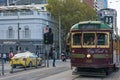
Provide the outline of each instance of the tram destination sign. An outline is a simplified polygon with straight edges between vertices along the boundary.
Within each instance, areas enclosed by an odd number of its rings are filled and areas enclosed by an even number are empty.
[[[80,23],[79,28],[80,29],[99,29],[100,27],[100,25],[98,24],[87,24],[81,25]]]

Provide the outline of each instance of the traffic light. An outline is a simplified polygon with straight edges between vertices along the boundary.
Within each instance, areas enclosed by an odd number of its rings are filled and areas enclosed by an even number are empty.
[[[53,44],[53,33],[47,32],[49,33],[44,33],[44,44]]]
[[[44,44],[53,44],[53,36],[52,29],[50,27],[49,30],[48,29],[46,33],[44,33]]]
[[[49,33],[49,44],[53,44],[53,33]]]
[[[49,44],[49,34],[48,33],[44,33],[44,44]]]

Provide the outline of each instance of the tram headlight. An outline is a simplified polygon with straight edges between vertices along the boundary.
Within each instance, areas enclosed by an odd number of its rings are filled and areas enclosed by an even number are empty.
[[[86,58],[87,56],[87,58],[91,58],[91,54],[87,54]]]

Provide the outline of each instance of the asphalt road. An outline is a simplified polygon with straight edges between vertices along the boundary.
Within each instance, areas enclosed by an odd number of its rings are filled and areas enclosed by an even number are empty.
[[[14,73],[9,73],[10,69],[10,68],[9,64],[5,64],[6,66],[4,67],[6,67],[5,71],[5,75],[4,76],[0,76],[0,80],[38,80],[43,78],[48,77],[52,75],[58,74],[65,71],[70,70],[70,62],[68,59],[67,62],[63,62],[60,60],[56,60],[56,67],[52,67],[52,60],[50,60],[49,63],[49,67],[42,67],[29,69],[25,70],[21,68],[22,69],[16,70],[18,69],[14,70]],[[6,72],[7,71],[9,72]]]
[[[72,70],[69,70],[62,72],[58,74],[52,75],[51,76],[40,79],[37,80],[120,80],[120,70],[119,70],[116,72],[114,72],[104,77],[100,76],[87,76],[83,75],[85,76],[77,75],[72,75]]]
[[[69,59],[67,62],[62,62],[61,60],[57,60],[56,63],[56,67],[52,67],[52,61],[49,62],[49,67],[45,67],[37,68],[38,69],[34,68],[25,70],[27,71],[23,70],[23,69],[17,72],[11,73],[13,74],[9,73],[4,75],[5,76],[0,76],[0,80],[120,80],[120,72],[119,68],[118,71],[110,73],[110,74],[104,77],[98,76],[87,76],[83,75],[85,76],[77,75],[72,75],[72,70],[70,68],[70,63]]]

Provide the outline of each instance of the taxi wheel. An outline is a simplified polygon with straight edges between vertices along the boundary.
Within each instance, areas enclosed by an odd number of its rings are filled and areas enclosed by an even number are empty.
[[[12,65],[13,68],[16,68],[16,65]]]
[[[42,60],[39,61],[39,66],[43,65],[42,64]]]
[[[32,67],[33,65],[31,61],[30,60],[29,67]]]

